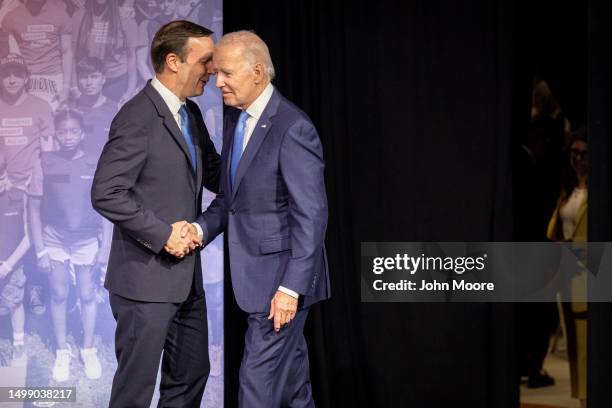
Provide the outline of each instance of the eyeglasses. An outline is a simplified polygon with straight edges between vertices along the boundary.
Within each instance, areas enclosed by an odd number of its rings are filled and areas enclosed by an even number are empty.
[[[588,150],[585,150],[572,148],[571,150],[570,148],[570,153],[572,157],[577,157],[579,156],[584,158],[588,157]]]

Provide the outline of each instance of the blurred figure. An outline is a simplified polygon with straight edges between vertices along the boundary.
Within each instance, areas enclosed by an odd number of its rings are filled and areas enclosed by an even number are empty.
[[[133,96],[137,88],[137,76],[136,49],[139,45],[138,27],[133,15],[133,2],[129,2],[128,17],[122,16],[118,0],[87,0],[84,10],[76,12],[72,19],[75,29],[75,52],[78,61],[88,57],[96,57],[105,63],[106,80],[103,91],[104,95],[122,104]]]
[[[148,18],[142,20],[139,26],[140,45],[137,49],[137,55],[138,71],[143,81],[147,81],[153,77],[153,67],[150,58],[150,45],[156,32],[165,24],[176,19],[177,0],[161,0],[157,5],[157,9],[155,13]]]
[[[514,186],[515,230],[515,241],[524,242],[546,242],[546,228],[557,199],[560,175],[556,163],[562,154],[561,149],[555,150],[550,143],[551,135],[547,126],[542,120],[531,123],[515,159]],[[559,323],[557,307],[555,303],[520,303],[516,305],[518,316],[517,334],[520,372],[521,377],[527,377],[527,387],[536,388],[554,385],[555,381],[543,368],[545,358],[548,352],[551,335],[557,330]],[[558,133],[560,141],[563,133]]]
[[[582,128],[571,135],[569,146],[569,159],[571,170],[563,181],[562,190],[548,227],[547,235],[550,240],[557,241],[572,242],[576,244],[581,244],[587,242],[588,170],[588,146],[586,129]],[[587,346],[586,342],[587,330],[587,303],[579,302],[572,298],[572,294],[586,292],[586,271],[583,270],[571,280],[571,294],[562,294],[562,318],[565,324],[572,391],[572,397],[580,399],[582,407],[586,407],[586,370]]]
[[[12,330],[13,351],[12,356],[12,365],[24,366],[26,362],[25,344],[24,342],[25,314],[23,302],[26,278],[21,260],[31,246],[26,228],[25,215],[25,195],[24,186],[14,186],[8,176],[7,164],[3,151],[0,151],[0,225],[3,225],[0,229],[0,315],[10,315]]]
[[[534,123],[540,120],[549,121],[557,124],[555,125],[561,128],[564,136],[562,140],[551,139],[546,142],[555,144],[558,148],[562,149],[567,146],[571,132],[571,125],[569,121],[563,114],[562,108],[555,98],[547,81],[542,79],[536,79],[534,85],[532,96],[532,101],[531,118]]]
[[[0,23],[0,58],[4,58],[10,53],[20,54],[18,46],[13,36],[2,28]],[[13,6],[0,0],[0,22],[6,13],[14,8],[17,4]]]
[[[56,1],[46,0],[25,0],[23,4],[19,5],[5,16],[2,22],[2,28],[13,35],[19,47],[30,73],[29,92],[43,98],[55,108],[67,100],[70,86],[73,66],[73,55],[71,46],[72,38],[72,24],[65,8],[60,6]]]
[[[20,3],[21,5],[21,0],[2,0],[4,1],[0,1],[0,25],[6,14],[15,9]]]
[[[16,8],[20,4],[20,0],[0,0],[0,58],[4,57],[10,53],[20,54],[19,47],[13,36],[2,28],[2,22],[4,18],[8,13]]]
[[[9,54],[10,42],[10,35],[9,33],[4,31],[0,28],[0,58],[2,58]]]
[[[19,128],[4,136],[11,137],[26,136],[26,138],[11,139],[11,143],[6,143],[6,147],[16,151],[10,155],[9,160],[14,159],[31,170],[31,163],[27,163],[27,155],[22,159],[16,156],[24,154],[19,151],[25,149],[30,151],[41,149],[45,151],[54,150],[52,113],[51,106],[45,101],[31,94],[27,90],[30,76],[24,60],[20,55],[10,54],[0,60],[0,76],[2,83],[0,90],[0,104],[1,109],[0,116],[3,120],[2,127]],[[24,173],[29,176],[30,171]],[[10,173],[15,169],[9,169]]]
[[[97,308],[95,296],[96,282],[94,273],[99,264],[107,264],[109,248],[98,246],[98,235],[101,230],[104,236],[103,243],[110,242],[110,228],[91,207],[89,197],[97,159],[85,153],[82,147],[84,136],[83,119],[76,110],[62,110],[55,117],[56,136],[60,149],[56,152],[42,154],[42,180],[34,182],[38,187],[31,194],[28,205],[32,241],[36,250],[39,268],[48,273],[51,292],[50,307],[57,345],[56,357],[53,369],[53,379],[58,382],[69,380],[72,351],[66,340],[66,303],[72,279],[76,280],[76,286],[81,307],[81,318],[83,329],[83,348],[79,351],[87,378],[98,379],[101,375],[101,367],[94,344],[94,332]]]
[[[64,0],[64,1],[66,8],[67,13],[71,16],[72,16],[78,11],[84,9],[85,0]]]
[[[192,20],[197,20],[199,12],[202,6],[203,1],[195,0],[176,0],[176,5],[175,18],[179,19]]]
[[[27,92],[27,87],[29,76],[24,60],[20,55],[10,54],[4,58],[0,58],[0,148],[6,161],[8,178],[12,185],[25,189],[31,181],[33,172],[38,162],[41,149],[47,151],[54,150],[52,109],[48,102]],[[44,290],[45,278],[38,270],[29,268],[26,272],[28,279],[28,303],[31,312],[38,315],[45,313]]]
[[[76,74],[78,87],[80,96],[74,103],[76,109],[82,113],[84,121],[85,138],[83,142],[83,150],[88,154],[94,157],[98,158],[108,138],[108,134],[111,122],[117,111],[117,102],[112,101],[102,94],[103,87],[106,81],[105,68],[104,63],[95,57],[85,57],[76,65]]]
[[[534,85],[532,97],[531,122],[515,159],[514,196],[515,216],[515,240],[522,242],[547,242],[546,231],[550,216],[555,207],[559,191],[564,153],[564,120],[561,107],[554,98],[547,82],[543,80],[537,80]],[[548,351],[551,336],[559,326],[558,312],[555,303],[521,303],[517,305],[518,319],[518,346],[521,377],[527,377],[527,387],[532,388],[551,386],[556,382],[543,368],[543,364]]]
[[[135,0],[134,4],[135,18],[139,25],[142,21],[152,19],[159,14],[159,2],[155,0]]]

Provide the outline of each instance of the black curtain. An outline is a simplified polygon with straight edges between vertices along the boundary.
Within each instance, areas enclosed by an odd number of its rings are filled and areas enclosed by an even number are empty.
[[[532,81],[535,70],[531,58],[538,53],[532,35],[539,22],[529,18],[532,7],[527,2],[478,0],[462,2],[438,0],[387,1],[244,1],[224,0],[224,30],[254,29],[269,45],[277,73],[275,87],[309,114],[320,133],[326,156],[326,180],[330,210],[327,243],[332,279],[332,299],[313,308],[307,327],[314,393],[318,407],[517,407],[519,391],[516,372],[514,306],[509,304],[360,304],[360,241],[509,241],[513,239],[512,175],[511,150],[529,120]],[[231,299],[231,290],[227,284],[226,333],[226,407],[235,406],[244,321]]]
[[[591,0],[589,4],[589,49],[588,69],[589,73],[588,96],[588,121],[590,162],[589,179],[589,240],[597,242],[612,241],[612,202],[610,194],[610,188],[612,181],[612,169],[609,164],[609,159],[612,155],[612,144],[610,140],[612,129],[612,82],[610,73],[612,72],[612,61],[609,55],[609,40],[612,36],[612,6],[609,1]],[[588,389],[589,407],[609,407],[612,400],[612,369],[612,354],[610,345],[612,344],[612,305],[608,303],[589,303],[588,328]],[[612,271],[600,271],[600,273],[611,273]]]

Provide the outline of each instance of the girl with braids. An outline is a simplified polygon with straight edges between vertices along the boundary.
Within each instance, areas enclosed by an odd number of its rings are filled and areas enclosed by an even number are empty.
[[[48,274],[51,291],[50,308],[57,346],[53,375],[55,381],[62,382],[70,378],[70,363],[73,353],[67,339],[67,298],[74,279],[80,304],[83,337],[83,347],[79,353],[84,365],[85,375],[90,379],[98,379],[101,375],[101,367],[94,344],[94,333],[97,311],[95,291],[97,284],[95,277],[97,269],[105,267],[108,258],[111,228],[92,208],[89,197],[97,161],[96,157],[86,154],[82,147],[84,135],[84,125],[82,117],[78,111],[68,109],[59,112],[55,117],[55,134],[60,150],[41,154],[42,171],[34,174],[42,174],[41,181],[32,181],[36,185],[42,185],[37,194],[30,193],[28,208],[31,236],[40,269]],[[100,232],[102,244],[98,243]]]
[[[122,104],[133,96],[137,89],[137,74],[136,49],[139,45],[138,27],[133,16],[121,12],[121,7],[125,8],[126,4],[133,5],[133,0],[126,0],[120,4],[118,0],[86,0],[84,9],[76,12],[73,17],[76,61],[79,61],[86,57],[94,57],[104,61],[107,79],[103,92],[105,96]]]

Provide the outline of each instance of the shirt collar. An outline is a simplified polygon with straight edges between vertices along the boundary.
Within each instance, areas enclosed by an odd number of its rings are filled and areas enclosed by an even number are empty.
[[[182,101],[160,81],[155,76],[151,81],[151,85],[160,95],[164,101],[167,105],[172,115],[177,115],[181,107],[185,102]]]
[[[258,121],[261,116],[273,94],[274,89],[273,84],[269,83],[264,90],[246,110],[250,117],[254,117]]]
[[[92,107],[93,108],[97,108],[101,106],[106,103],[107,99],[101,92],[97,100]]]

